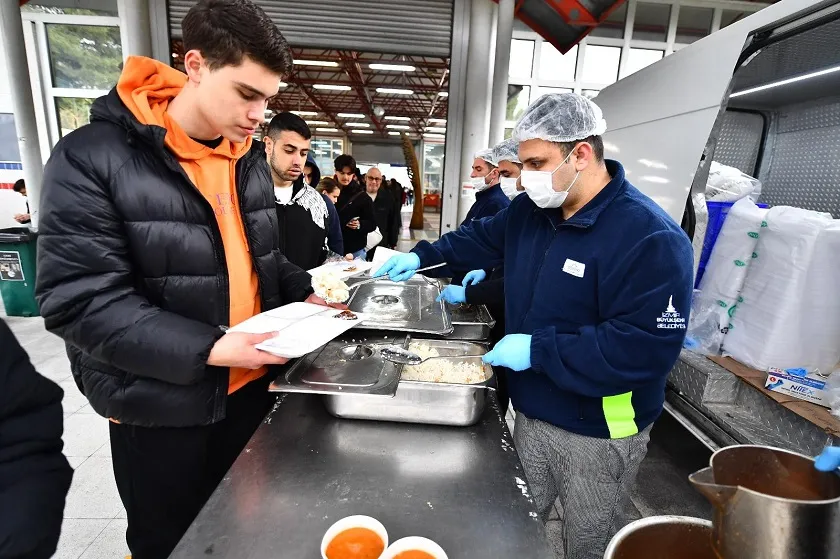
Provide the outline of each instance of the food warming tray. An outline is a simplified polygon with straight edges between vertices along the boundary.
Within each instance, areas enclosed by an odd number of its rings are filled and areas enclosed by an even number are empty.
[[[485,410],[489,391],[494,383],[492,367],[481,362],[481,356],[488,351],[488,345],[471,342],[447,340],[414,339],[437,350],[440,355],[476,355],[476,361],[484,367],[487,380],[474,384],[454,384],[399,380],[394,398],[378,398],[373,400],[362,395],[332,393],[323,397],[326,408],[333,417],[457,426],[469,426],[478,422]],[[470,361],[459,358],[459,362]]]
[[[371,397],[389,397],[395,394],[403,366],[388,361],[381,357],[378,349],[385,345],[397,344],[406,347],[407,340],[405,335],[387,336],[367,336],[357,331],[353,333],[347,333],[301,358],[274,380],[269,387],[269,391],[326,394],[350,394],[365,397],[369,403]]]
[[[451,334],[447,336],[448,339],[481,341],[490,339],[491,330],[495,326],[496,322],[490,314],[485,305],[459,304],[454,305],[447,303],[446,306],[450,314],[454,330]]]
[[[424,276],[416,276],[406,282],[397,283],[384,279],[363,285],[355,289],[348,303],[351,311],[367,314],[365,323],[358,325],[359,329],[406,332],[437,335],[447,335],[452,333],[454,329],[445,302],[435,300],[440,294],[440,283]],[[346,282],[351,286],[361,279],[352,278]]]

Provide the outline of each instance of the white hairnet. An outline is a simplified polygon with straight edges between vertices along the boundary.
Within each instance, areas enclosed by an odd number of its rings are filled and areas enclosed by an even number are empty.
[[[516,163],[521,163],[518,157],[518,142],[517,142],[511,138],[509,138],[496,145],[494,149],[494,156],[497,167],[499,162],[504,161],[508,161]]]
[[[493,166],[498,166],[498,163],[494,156],[494,150],[491,148],[479,150],[475,153],[474,158],[483,160]]]
[[[603,134],[606,130],[606,124],[601,109],[590,99],[574,93],[556,93],[544,95],[528,108],[513,130],[512,138],[518,143],[533,139],[540,139],[552,142],[570,142],[584,139],[590,136]]]

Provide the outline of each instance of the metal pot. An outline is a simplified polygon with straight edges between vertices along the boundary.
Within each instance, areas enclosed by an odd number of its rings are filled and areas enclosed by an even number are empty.
[[[840,475],[817,471],[810,457],[780,449],[749,445],[726,447],[713,454],[710,461],[711,466],[688,476],[691,482],[714,506],[714,545],[719,556],[725,559],[828,559],[840,557]]]
[[[697,518],[680,516],[653,516],[636,521],[628,525],[618,532],[611,541],[604,555],[604,559],[719,559],[714,550],[712,542],[712,522]]]

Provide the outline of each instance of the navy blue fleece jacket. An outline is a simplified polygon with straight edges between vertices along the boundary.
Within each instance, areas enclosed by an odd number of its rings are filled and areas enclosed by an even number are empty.
[[[600,438],[631,436],[651,424],[662,411],[666,378],[678,358],[685,334],[692,292],[693,256],[690,239],[660,207],[625,180],[623,167],[616,161],[606,161],[612,180],[595,198],[565,222],[559,209],[540,209],[526,196],[520,196],[494,217],[469,222],[433,244],[422,242],[414,249],[424,266],[446,261],[454,269],[492,268],[504,264],[506,333],[532,334],[530,370],[508,374],[510,396],[517,411],[575,433]]]

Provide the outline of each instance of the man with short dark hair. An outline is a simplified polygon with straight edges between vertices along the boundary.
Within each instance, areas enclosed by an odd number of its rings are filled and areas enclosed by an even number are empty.
[[[355,158],[343,153],[335,159],[335,177],[341,188],[341,193],[336,205],[342,224],[342,234],[345,252],[352,254],[356,258],[364,259],[366,256],[367,234],[374,231],[377,227],[375,217],[373,203],[369,196],[365,196],[366,190],[355,180],[358,176]]]
[[[115,89],[92,104],[91,123],[65,136],[56,146],[45,169],[38,255],[37,295],[47,328],[65,339],[75,381],[98,414],[110,419],[110,438],[115,478],[128,518],[127,542],[134,559],[167,558],[271,406],[268,367],[288,361],[255,348],[274,334],[224,333],[229,328],[263,311],[296,301],[325,302],[312,294],[310,275],[288,261],[280,251],[271,176],[263,146],[252,143],[252,135],[263,121],[266,104],[292,69],[291,51],[273,21],[250,0],[200,0],[182,20],[185,74],[150,58],[128,57]]]
[[[304,181],[302,171],[309,155],[311,136],[310,129],[303,119],[292,113],[284,112],[276,115],[269,124],[264,142],[274,185],[274,193],[280,233],[280,249],[290,262],[306,270],[320,266],[325,260],[329,252],[328,240],[331,216],[328,203],[321,194]],[[343,247],[337,253],[343,256]]]
[[[472,221],[432,244],[422,240],[410,254],[395,256],[373,275],[388,273],[394,281],[408,280],[419,267],[446,262],[442,275],[451,267],[471,269],[504,265],[506,334],[484,358],[487,363],[508,368],[508,390],[517,413],[514,437],[538,514],[546,521],[556,499],[563,505],[562,534],[566,559],[601,559],[610,539],[627,521],[624,507],[646,451],[652,425],[663,410],[666,378],[679,356],[686,332],[693,284],[693,251],[688,237],[660,206],[628,183],[620,162],[603,159],[601,135],[607,130],[601,111],[593,102],[575,93],[544,95],[527,109],[512,134],[523,166],[519,181],[526,195],[515,197],[509,207],[490,218]]]
[[[12,217],[19,223],[23,224],[27,224],[31,222],[31,219],[28,201],[28,199],[26,203],[27,209],[26,213],[20,214],[16,214]],[[19,179],[14,183],[13,188],[14,192],[21,194],[25,198],[27,197],[27,193],[25,184],[24,179]]]

